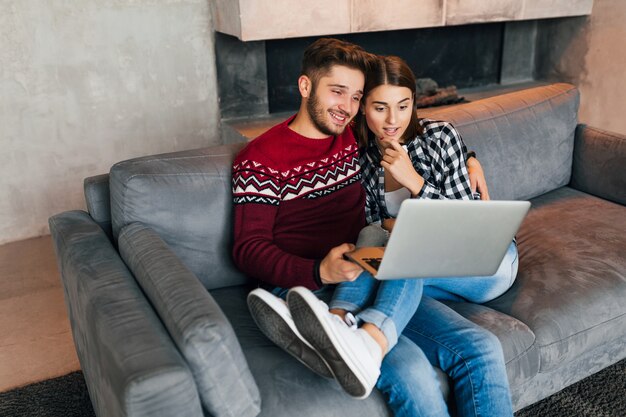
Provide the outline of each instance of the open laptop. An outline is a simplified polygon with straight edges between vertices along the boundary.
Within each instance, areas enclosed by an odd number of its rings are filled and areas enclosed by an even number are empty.
[[[495,274],[506,252],[530,207],[529,201],[478,201],[456,200],[431,200],[409,199],[402,203],[396,222],[386,247],[363,247],[346,254],[347,258],[357,263],[379,280],[415,278],[489,276]]]

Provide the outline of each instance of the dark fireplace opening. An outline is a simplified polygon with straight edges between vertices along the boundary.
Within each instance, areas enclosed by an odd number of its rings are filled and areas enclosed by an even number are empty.
[[[333,37],[355,43],[374,53],[385,55],[396,55],[406,60],[418,78],[432,78],[442,87],[454,85],[458,88],[473,87],[498,83],[500,78],[503,43],[504,23],[491,23],[476,25],[453,26],[434,28],[337,35]],[[301,103],[296,81],[300,73],[300,63],[303,51],[308,45],[320,37],[308,37],[265,41],[265,51],[267,66],[267,88],[269,113],[295,111]]]

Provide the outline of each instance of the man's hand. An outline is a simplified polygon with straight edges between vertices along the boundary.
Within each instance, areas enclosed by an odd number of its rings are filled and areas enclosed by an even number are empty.
[[[360,266],[350,261],[344,260],[343,255],[347,252],[349,252],[355,249],[355,245],[346,243],[345,243],[330,250],[329,252],[321,262],[320,267],[320,277],[323,284],[332,284],[347,281],[353,281],[360,275],[363,270]]]
[[[390,148],[385,149],[381,162],[381,166],[390,173],[397,182],[409,190],[413,196],[416,196],[422,188],[425,180],[418,174],[413,165],[407,152],[399,143],[394,141],[391,144]]]
[[[477,191],[480,193],[481,200],[490,200],[488,189],[482,166],[476,158],[472,157],[467,160],[466,163],[469,175],[471,189],[473,193]]]

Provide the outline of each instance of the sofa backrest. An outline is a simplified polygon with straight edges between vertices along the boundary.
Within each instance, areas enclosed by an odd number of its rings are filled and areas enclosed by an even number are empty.
[[[532,88],[450,107],[426,109],[418,111],[419,116],[451,122],[461,134],[469,150],[475,150],[484,170],[491,198],[502,200],[527,200],[568,184],[571,176],[574,140],[579,102],[579,92],[573,85],[560,83]]]
[[[212,289],[243,283],[247,279],[234,266],[231,259],[232,228],[231,166],[233,158],[244,144],[235,144],[140,158],[121,162],[112,167],[109,180],[112,233],[115,242],[121,229],[129,223],[140,222],[154,229],[208,289]],[[451,121],[459,130],[469,149],[476,151],[485,171],[491,196],[495,199],[529,199],[567,184],[570,178],[579,96],[575,87],[567,84],[553,84],[455,106],[419,111],[422,117]]]
[[[235,144],[146,157],[120,162],[111,168],[109,181],[113,238],[117,241],[120,230],[127,224],[137,221],[146,225],[158,233],[161,237],[191,271],[195,273],[206,288],[210,289],[245,283],[246,277],[235,268],[231,260],[232,236],[232,220],[231,167],[233,158],[244,144]]]

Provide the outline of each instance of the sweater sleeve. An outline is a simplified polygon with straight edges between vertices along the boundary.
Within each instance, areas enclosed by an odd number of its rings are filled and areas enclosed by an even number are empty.
[[[434,172],[429,181],[425,181],[423,187],[415,198],[432,199],[472,199],[472,195],[468,172],[466,165],[466,157],[467,149],[458,131],[450,123],[444,123],[441,127],[435,134],[438,137],[434,138],[437,145],[433,147],[436,151],[431,160],[431,170]]]
[[[246,161],[235,161],[233,166],[232,183],[234,206],[234,235],[233,258],[236,266],[248,276],[277,287],[290,288],[299,285],[312,289],[320,288],[316,270],[319,266],[318,262],[288,253],[274,244],[273,230],[281,199],[281,182],[277,171],[256,162]]]

